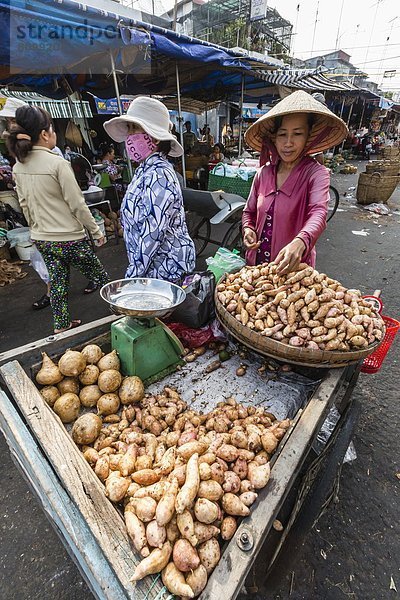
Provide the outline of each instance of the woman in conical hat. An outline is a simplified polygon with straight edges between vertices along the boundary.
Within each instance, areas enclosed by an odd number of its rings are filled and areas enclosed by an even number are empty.
[[[346,124],[323,104],[304,91],[297,91],[286,97],[248,129],[245,136],[246,143],[261,154],[261,167],[255,178],[242,218],[243,234],[247,262],[251,265],[274,261],[278,266],[278,272],[282,274],[292,271],[302,262],[315,266],[315,244],[325,228],[329,195],[330,176],[328,170],[310,156],[335,146],[345,139],[348,132]]]

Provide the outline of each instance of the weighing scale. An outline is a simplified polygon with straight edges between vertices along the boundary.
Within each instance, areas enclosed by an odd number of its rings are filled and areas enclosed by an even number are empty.
[[[101,298],[108,303],[112,311],[117,314],[126,315],[111,325],[111,339],[112,349],[116,350],[120,359],[122,373],[129,376],[136,375],[148,383],[166,375],[175,370],[177,365],[184,364],[181,358],[183,347],[176,335],[158,318],[169,316],[177,306],[181,304],[186,298],[185,291],[177,285],[161,280],[149,278],[134,278],[114,281],[103,286],[100,292]]]

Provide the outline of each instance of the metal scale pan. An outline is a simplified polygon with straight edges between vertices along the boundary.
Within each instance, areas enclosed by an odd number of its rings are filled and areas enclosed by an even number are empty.
[[[125,315],[141,319],[146,318],[165,317],[172,313],[174,309],[184,301],[186,297],[185,291],[178,286],[167,281],[149,278],[132,278],[113,281],[103,286],[100,291],[102,299],[107,302],[114,313]]]

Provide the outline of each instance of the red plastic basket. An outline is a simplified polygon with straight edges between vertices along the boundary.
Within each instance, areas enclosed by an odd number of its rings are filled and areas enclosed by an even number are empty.
[[[382,315],[384,321],[386,326],[386,330],[384,338],[381,344],[374,352],[364,359],[361,371],[364,373],[373,374],[379,371],[390,348],[400,327],[400,322],[392,318]]]

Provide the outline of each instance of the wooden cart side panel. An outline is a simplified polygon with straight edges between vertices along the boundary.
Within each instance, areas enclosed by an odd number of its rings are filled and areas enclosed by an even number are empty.
[[[109,501],[105,498],[104,487],[85,460],[58,417],[44,401],[38,390],[16,360],[0,367],[0,371],[8,388],[24,415],[26,420],[64,487],[68,492],[88,526],[121,584],[126,589],[127,597],[138,600],[142,598],[161,600],[160,595],[163,586],[159,581],[155,586],[149,577],[134,586],[130,581],[135,566],[138,562],[138,557],[131,546],[123,519]]]
[[[63,354],[67,349],[74,348],[88,344],[88,339],[92,340],[98,336],[105,335],[109,338],[110,326],[112,322],[122,317],[119,315],[111,315],[74,329],[38,340],[0,354],[0,365],[14,360],[18,360],[25,370],[41,360],[41,352],[46,352],[53,356]]]
[[[31,487],[40,501],[44,510],[66,546],[86,581],[96,598],[103,600],[126,600],[128,597],[104,556],[85,521],[63,488],[20,417],[4,393],[0,391],[0,428],[4,435],[12,455],[22,470]]]
[[[328,409],[333,400],[335,392],[341,384],[343,369],[331,370],[324,381],[310,400],[273,467],[270,480],[265,489],[261,491],[259,498],[253,507],[249,516],[243,520],[232,539],[224,551],[220,561],[212,574],[205,590],[200,596],[200,600],[214,600],[218,598],[233,599],[237,596],[256,557],[289,490],[291,485],[304,461],[315,434],[322,423]],[[251,541],[251,546],[246,550],[241,549],[240,542],[243,532]]]

